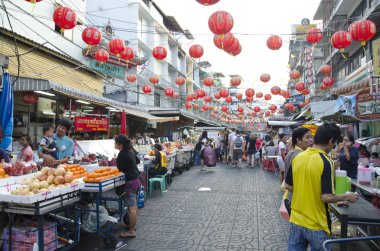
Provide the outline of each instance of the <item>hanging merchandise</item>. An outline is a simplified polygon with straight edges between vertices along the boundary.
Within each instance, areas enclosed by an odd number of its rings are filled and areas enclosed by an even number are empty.
[[[84,29],[82,33],[82,38],[84,42],[88,45],[88,48],[92,48],[91,47],[99,44],[102,38],[102,34],[100,30],[98,28],[94,27],[88,27]]]
[[[332,66],[330,65],[323,65],[321,68],[320,72],[324,75],[327,76],[331,74],[332,70]]]
[[[265,83],[269,82],[271,78],[271,76],[269,74],[265,73],[260,76],[260,81],[264,82]]]
[[[196,0],[197,2],[201,4],[206,6],[213,5],[219,2],[221,0]]]
[[[334,82],[334,78],[330,77],[325,77],[323,80],[323,85],[328,86],[326,87],[330,87],[333,86]]]
[[[213,40],[216,47],[220,49],[224,50],[224,48],[228,48],[228,47],[232,46],[232,45],[234,41],[234,37],[232,33],[231,32],[227,32],[229,33],[218,35],[214,35],[214,39]]]
[[[126,46],[122,52],[121,51],[120,57],[125,60],[126,60],[127,63],[132,59],[134,58],[134,52],[132,48],[127,46],[127,48]]]
[[[109,52],[104,49],[99,49],[95,52],[95,56],[94,56],[96,60],[102,64],[106,62],[107,60],[108,62],[109,56]]]
[[[235,94],[235,98],[239,99],[238,100],[242,99],[243,96],[242,93],[239,92]]]
[[[203,56],[204,52],[204,50],[202,46],[198,44],[195,44],[191,46],[189,50],[189,55],[193,58],[199,58]]]
[[[341,53],[343,53],[345,49],[351,45],[352,39],[350,33],[346,31],[342,31],[342,30],[333,34],[331,38],[331,43],[334,48],[339,49]]]
[[[155,75],[150,77],[149,78],[150,83],[155,84],[153,85],[157,85],[159,82],[159,77]]]
[[[299,82],[295,84],[295,89],[299,92],[303,92],[301,91],[305,90],[305,84],[303,82]]]
[[[289,77],[294,80],[298,79],[300,77],[301,73],[297,70],[293,70],[289,73]]]
[[[281,90],[281,88],[277,86],[273,86],[271,89],[271,93],[274,95],[276,95],[280,94]]]
[[[146,94],[148,94],[152,92],[152,87],[148,84],[147,84],[143,86],[142,91]]]
[[[271,94],[265,94],[264,99],[268,101],[269,99],[270,101],[272,97]]]
[[[213,78],[212,77],[208,77],[203,80],[204,85],[209,87],[213,86],[214,82]]]
[[[109,43],[109,51],[114,54],[115,54],[117,58],[119,58],[121,53],[124,51],[125,47],[125,45],[124,40],[120,39],[112,39]]]
[[[267,47],[272,50],[279,50],[282,46],[282,41],[281,37],[280,37],[276,35],[273,35],[269,37],[267,41]]]
[[[137,78],[138,77],[134,74],[128,74],[127,77],[127,81],[131,83],[132,83],[136,82]]]
[[[158,46],[153,49],[152,53],[155,59],[160,60],[162,60],[166,58],[167,54],[167,52],[166,48],[165,48],[161,46]]]
[[[168,97],[172,97],[174,94],[174,90],[171,88],[169,87],[164,90],[164,94]]]
[[[231,78],[230,82],[232,86],[239,86],[241,83],[241,78],[237,77],[232,77],[234,78]]]
[[[255,93],[254,89],[250,88],[249,88],[247,89],[246,89],[245,93],[246,97],[252,97],[256,94]]]
[[[225,11],[218,11],[214,13],[209,17],[209,19],[208,24],[211,31],[216,35],[226,34],[232,30],[234,23],[233,17],[227,12]]]
[[[76,25],[77,24],[76,13],[71,9],[67,7],[59,6],[55,9],[53,16],[53,20],[56,26],[60,28],[61,29],[60,32],[63,33],[65,29],[66,30],[73,29]]]
[[[309,29],[306,35],[306,39],[308,43],[313,44],[315,44],[322,40],[323,36],[323,32],[320,29],[316,28],[313,28]]]
[[[190,102],[186,102],[188,103],[185,103],[185,108],[187,109],[191,109],[192,108],[192,104]]]
[[[373,22],[369,20],[361,20],[353,23],[349,26],[349,31],[351,35],[353,40],[358,41],[360,41],[362,46],[365,46],[366,42],[375,36],[376,32],[376,24]]]
[[[180,76],[181,77],[177,77],[175,81],[176,84],[180,86],[185,84],[186,83],[186,79]]]
[[[256,94],[256,98],[262,98],[263,97],[263,93],[261,92],[257,92]]]

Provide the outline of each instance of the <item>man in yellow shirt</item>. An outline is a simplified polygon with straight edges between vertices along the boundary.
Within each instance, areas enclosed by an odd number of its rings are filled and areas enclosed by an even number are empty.
[[[332,123],[325,123],[317,129],[314,139],[314,146],[299,154],[293,159],[286,177],[286,188],[294,193],[291,204],[291,214],[290,219],[291,227],[288,248],[289,251],[306,251],[310,243],[311,251],[323,251],[323,242],[330,238],[331,221],[328,207],[328,203],[334,203],[344,201],[356,202],[358,199],[358,195],[353,193],[342,195],[335,195],[334,190],[334,167],[333,162],[327,154],[332,150],[341,136],[340,130],[338,126]]]

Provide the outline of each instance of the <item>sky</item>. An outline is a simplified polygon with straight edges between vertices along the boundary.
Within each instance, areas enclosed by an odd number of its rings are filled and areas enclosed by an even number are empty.
[[[195,0],[154,0],[167,16],[174,16],[183,29],[189,29],[196,39],[188,42],[188,45],[199,44],[203,46],[205,53],[201,59],[209,61],[212,65],[212,70],[216,72],[223,72],[225,76],[232,75],[239,75],[243,77],[244,81],[241,87],[252,87],[257,91],[261,91],[268,92],[271,87],[275,85],[285,88],[288,80],[289,71],[287,67],[289,54],[289,42],[292,24],[300,24],[303,18],[308,18],[313,24],[313,17],[321,0],[220,0],[217,4],[210,6],[204,6],[200,4]],[[238,38],[242,47],[242,53],[235,57],[231,56],[216,47],[213,43],[213,35],[209,29],[208,24],[208,19],[211,14],[219,10],[223,10],[228,12],[234,17],[234,26],[231,32]],[[269,36],[265,34],[282,34],[283,46],[279,51],[272,51],[267,48],[266,41]],[[262,73],[269,73],[272,77],[270,82],[266,84],[261,84],[259,78]]]

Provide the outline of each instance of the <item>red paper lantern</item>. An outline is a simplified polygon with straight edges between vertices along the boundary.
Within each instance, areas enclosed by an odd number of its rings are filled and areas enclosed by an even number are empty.
[[[286,99],[290,98],[290,93],[289,92],[284,90],[284,93],[283,91],[282,96]]]
[[[209,107],[207,106],[209,105],[204,104],[202,107],[203,110],[206,111],[207,111]]]
[[[120,39],[112,39],[109,44],[109,51],[114,54],[117,56],[115,57],[120,57],[120,54],[123,53],[124,49],[125,49],[125,45],[124,40]]]
[[[195,44],[191,46],[189,50],[189,55],[193,58],[199,58],[203,56],[204,52],[203,48],[202,46],[198,44]]]
[[[312,28],[310,29],[309,29],[306,35],[306,39],[309,43],[314,44],[319,42],[323,38],[323,34],[321,30],[317,28]]]
[[[209,87],[212,86],[213,86],[214,82],[213,78],[212,77],[208,77],[203,80],[204,85]]]
[[[34,4],[43,0],[24,0],[33,4]]]
[[[296,108],[295,107],[292,103],[286,103],[288,104],[284,104],[286,105],[284,106],[287,110],[292,111]]]
[[[76,13],[71,9],[67,7],[59,6],[55,9],[53,16],[53,20],[56,26],[60,28],[61,29],[61,33],[65,30],[72,29],[76,26],[77,22]]]
[[[260,110],[260,107],[256,106],[253,108],[254,112],[258,113],[259,111],[260,113],[261,108]]]
[[[213,40],[216,47],[220,49],[229,48],[234,42],[234,37],[232,33],[228,32],[228,33],[220,35],[214,35],[214,39]]]
[[[235,96],[238,100],[242,99],[243,96],[242,93],[239,92],[235,94]]]
[[[293,70],[289,73],[289,77],[294,80],[298,79],[300,77],[301,73],[297,70]]]
[[[307,105],[311,103],[311,100],[305,100],[305,104]]]
[[[207,6],[215,4],[219,2],[221,0],[196,0],[197,2],[203,5]]]
[[[305,90],[305,86],[304,82],[299,82],[295,84],[295,89],[299,92],[303,92],[301,91]]]
[[[190,102],[193,101],[193,96],[191,94],[187,96],[186,99],[186,100]]]
[[[261,92],[257,92],[256,94],[256,98],[262,98],[263,97],[263,93]]]
[[[310,94],[310,90],[309,89],[305,89],[300,93],[306,96]]]
[[[218,35],[225,34],[231,31],[233,27],[234,23],[233,17],[227,12],[223,11],[218,11],[214,13],[213,13],[209,18],[208,24],[210,29],[214,34]]]
[[[198,104],[194,104],[193,106],[195,109],[199,109],[199,105]]]
[[[278,50],[280,49],[282,45],[282,41],[281,37],[280,37],[276,35],[273,35],[269,37],[267,41],[267,47],[272,50]]]
[[[228,111],[228,107],[226,106],[222,106],[221,109],[223,112],[227,112]]]
[[[254,89],[250,88],[249,88],[247,89],[246,89],[245,93],[246,97],[252,97],[256,94],[255,93]]]
[[[241,52],[241,46],[239,40],[235,37],[234,36],[233,43],[232,42],[231,46],[226,46],[224,47],[224,51],[231,55],[235,56]]]
[[[271,94],[265,94],[264,99],[268,101],[269,100],[271,100],[272,96],[271,98]]]
[[[246,97],[246,102],[252,102],[253,101],[253,97]]]
[[[205,96],[204,99],[205,102],[211,102],[212,100],[213,99],[209,96]]]
[[[232,97],[230,96],[228,96],[225,101],[228,103],[231,103],[232,101]]]
[[[133,48],[127,46],[127,48],[126,46],[122,52],[121,51],[120,57],[127,61],[127,62],[134,58],[134,53]]]
[[[128,82],[133,83],[137,80],[137,76],[134,74],[128,74],[127,76],[127,80]]]
[[[265,116],[267,117],[271,115],[270,111],[265,111]]]
[[[218,92],[214,94],[214,98],[216,99],[220,99],[221,97],[219,93]]]
[[[185,105],[186,109],[190,109],[192,106],[193,105],[189,102],[188,101]]]
[[[221,89],[219,92],[220,96],[223,98],[227,98],[229,95],[229,91],[226,89]]]
[[[31,91],[27,91],[29,92],[24,92],[22,95],[22,99],[25,104],[31,105],[36,104],[38,103],[38,99],[39,99],[36,93],[35,93]]]
[[[171,88],[169,87],[164,90],[164,94],[168,97],[172,97],[174,94],[174,90]]]
[[[178,92],[174,92],[173,96],[172,97],[173,99],[177,99],[181,96],[180,95]]]
[[[244,108],[240,106],[237,108],[237,110],[239,113],[243,113],[244,112]]]
[[[270,81],[271,77],[269,74],[265,73],[263,74],[261,74],[260,78],[260,82],[261,81],[265,83]]]
[[[321,86],[320,84],[320,89],[323,91],[325,91],[329,89],[329,87],[324,85],[323,83]]]
[[[269,106],[269,110],[274,111],[278,110],[277,109],[277,106],[273,104]]]
[[[276,95],[280,94],[281,90],[281,88],[277,86],[273,86],[271,89],[271,93],[274,95]]]
[[[177,77],[175,81],[177,85],[179,85],[180,86],[185,84],[186,83],[186,79],[180,76],[181,77]]]
[[[338,49],[343,53],[345,48],[346,48],[351,45],[352,39],[350,33],[346,31],[342,31],[342,30],[333,34],[331,38],[331,43],[334,48]]]
[[[206,93],[203,89],[198,89],[196,92],[198,98],[202,98],[205,97]]]
[[[198,96],[196,92],[192,94],[191,93],[193,100],[197,100],[198,98]]]
[[[166,48],[165,48],[161,46],[158,46],[153,49],[152,53],[155,59],[160,60],[162,60],[166,58],[167,54],[167,52]]]
[[[74,111],[78,109],[77,103],[73,102],[71,102],[71,110],[70,107],[70,102],[65,102],[64,106],[64,110],[69,110]]]
[[[142,91],[146,94],[148,94],[152,92],[152,87],[148,84],[147,84],[143,86]]]
[[[323,85],[328,86],[326,87],[331,87],[334,83],[334,79],[331,77],[325,77],[323,80]]]
[[[362,46],[364,46],[368,40],[369,40],[375,36],[376,32],[376,27],[375,23],[369,20],[360,20],[350,25],[349,30],[353,40],[358,41],[360,41]]]
[[[149,80],[152,84],[157,85],[159,82],[159,77],[155,75],[150,77],[149,76]]]
[[[108,51],[107,51],[103,49],[99,49],[94,53],[96,54],[94,56],[96,60],[102,64],[107,61],[108,61],[109,57],[109,55]]]
[[[332,66],[330,65],[323,65],[321,68],[320,72],[326,76],[330,75],[332,71]]]
[[[305,106],[305,103],[301,102],[300,101],[299,105],[301,108]]]
[[[237,77],[233,77],[230,81],[231,85],[235,86],[239,86],[241,83],[241,78]]]
[[[88,45],[88,47],[94,46],[99,44],[102,38],[102,34],[100,30],[98,28],[94,27],[88,27],[84,29],[82,33],[82,38],[84,42]]]

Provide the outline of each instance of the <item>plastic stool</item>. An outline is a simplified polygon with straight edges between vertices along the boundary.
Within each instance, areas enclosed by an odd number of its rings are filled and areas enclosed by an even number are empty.
[[[149,196],[151,196],[153,188],[153,186],[155,182],[159,182],[160,183],[161,197],[164,191],[166,191],[166,176],[167,174],[161,176],[164,176],[162,177],[158,177],[150,178],[149,181]]]

